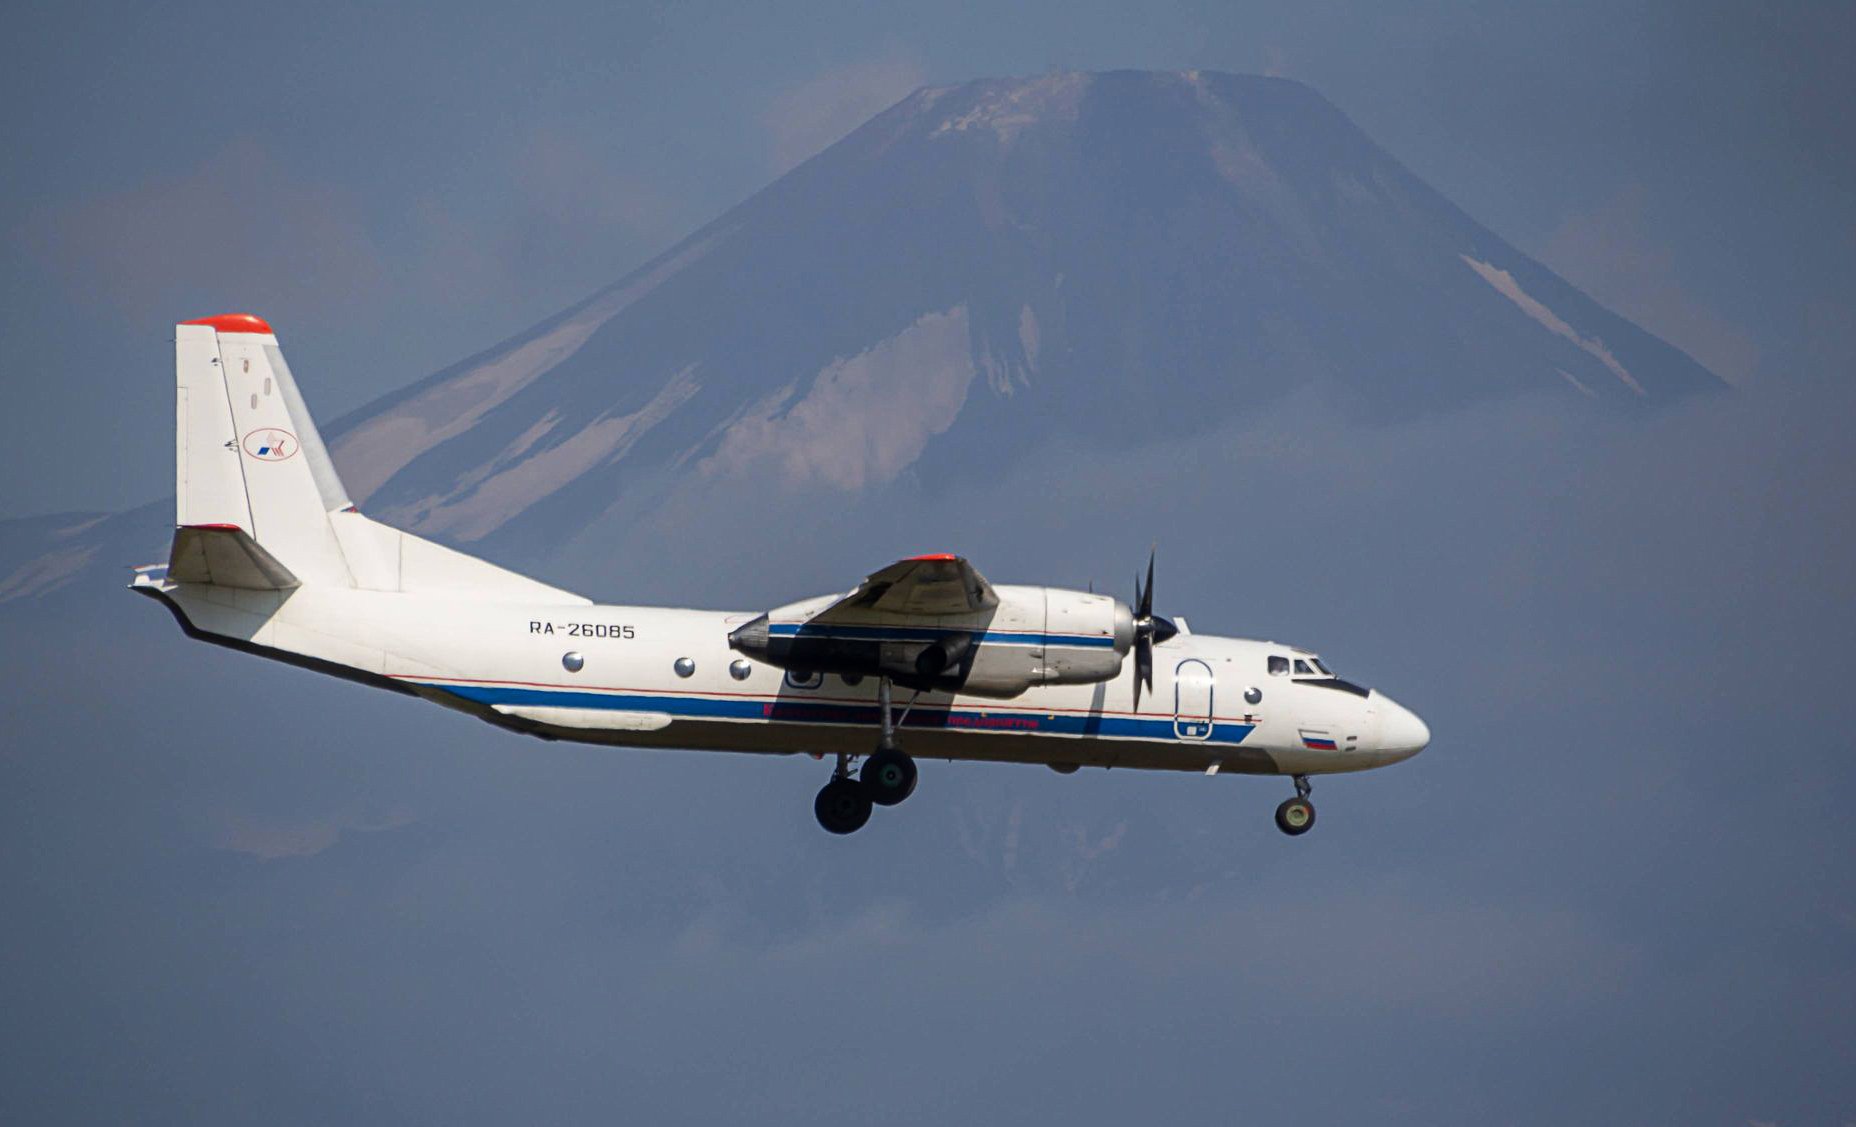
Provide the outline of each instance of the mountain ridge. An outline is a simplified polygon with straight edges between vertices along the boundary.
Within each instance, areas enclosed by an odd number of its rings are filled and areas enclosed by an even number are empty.
[[[350,493],[378,517],[442,539],[521,559],[616,512],[643,512],[716,487],[871,495],[907,472],[972,479],[995,474],[1033,445],[1087,452],[1197,432],[1299,390],[1343,413],[1398,420],[1544,388],[1630,411],[1726,385],[1684,353],[1619,317],[1480,224],[1398,162],[1316,90],[1288,79],[1205,72],[1102,71],[920,88],[616,282],[532,327],[324,426]]]

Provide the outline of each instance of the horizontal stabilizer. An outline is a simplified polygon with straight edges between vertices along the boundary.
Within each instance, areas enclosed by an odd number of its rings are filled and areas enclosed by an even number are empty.
[[[298,578],[244,530],[232,525],[181,526],[175,531],[166,578],[172,582],[209,584],[220,587],[256,590],[292,590],[300,585]]]

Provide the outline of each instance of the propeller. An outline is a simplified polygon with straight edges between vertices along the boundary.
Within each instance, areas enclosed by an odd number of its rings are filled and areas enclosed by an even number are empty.
[[[1153,647],[1178,635],[1178,628],[1168,619],[1154,615],[1152,607],[1156,548],[1151,549],[1145,585],[1137,574],[1136,589],[1134,654],[1135,660],[1134,711],[1138,714],[1143,684],[1148,691],[1152,691]]]

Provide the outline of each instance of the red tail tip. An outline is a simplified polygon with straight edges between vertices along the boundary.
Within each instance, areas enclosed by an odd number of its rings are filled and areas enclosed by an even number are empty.
[[[274,335],[271,326],[263,319],[251,313],[234,313],[211,316],[183,322],[183,324],[209,326],[222,333],[258,333]]]
[[[952,553],[932,553],[910,557],[914,561],[954,561],[960,557]]]

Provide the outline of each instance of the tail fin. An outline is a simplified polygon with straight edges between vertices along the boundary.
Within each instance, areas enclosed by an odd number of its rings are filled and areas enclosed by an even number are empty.
[[[287,590],[304,585],[334,585],[384,591],[462,595],[484,600],[584,604],[588,600],[373,521],[355,512],[267,322],[251,314],[229,314],[182,323],[176,327],[177,419],[177,528],[166,579],[259,590]]]
[[[250,314],[230,314],[193,321],[176,326],[177,425],[177,526],[182,529],[239,529],[301,583],[354,584],[330,520],[330,514],[351,506],[267,322]]]

